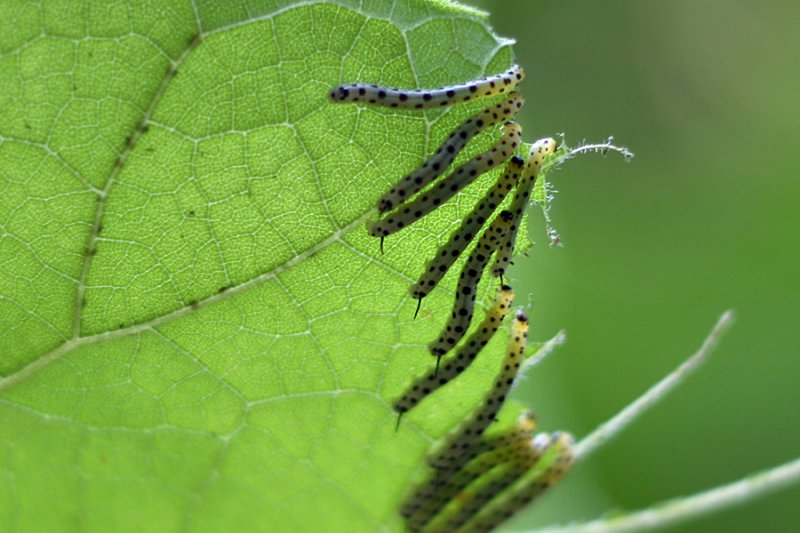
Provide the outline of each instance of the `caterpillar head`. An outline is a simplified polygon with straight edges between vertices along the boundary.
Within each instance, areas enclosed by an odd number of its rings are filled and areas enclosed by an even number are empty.
[[[552,138],[545,138],[537,141],[530,147],[528,163],[533,173],[537,174],[545,158],[553,154],[556,150],[558,146],[557,141]]]

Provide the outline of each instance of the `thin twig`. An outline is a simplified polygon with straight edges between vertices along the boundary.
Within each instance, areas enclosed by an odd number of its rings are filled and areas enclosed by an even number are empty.
[[[583,142],[573,148],[567,146],[564,142],[562,133],[561,148],[555,157],[549,159],[543,166],[542,172],[558,167],[575,156],[590,153],[596,153],[605,156],[610,152],[621,154],[627,163],[634,157],[634,153],[630,151],[627,147],[615,145],[613,136],[608,137],[607,142],[595,143],[589,143]]]
[[[563,345],[566,340],[566,333],[564,330],[560,330],[556,335],[547,341],[536,350],[533,355],[525,359],[521,373],[540,363],[559,346]]]
[[[774,491],[800,482],[800,457],[787,463],[749,476],[738,481],[689,496],[675,499],[649,507],[650,508],[612,517],[579,524],[560,526],[536,530],[535,533],[615,533],[650,530],[669,526],[705,515],[739,504],[748,502]]]
[[[554,337],[547,341],[542,345],[532,354],[528,356],[523,362],[517,377],[512,385],[511,390],[514,390],[528,377],[526,373],[530,368],[539,364],[558,347],[564,344],[566,340],[566,331],[560,330]]]
[[[648,409],[670,392],[698,367],[710,354],[716,346],[725,332],[734,321],[734,312],[729,310],[722,314],[714,327],[706,338],[699,350],[668,375],[611,419],[605,422],[589,435],[582,439],[576,446],[576,458],[583,459],[602,445],[614,437]]]

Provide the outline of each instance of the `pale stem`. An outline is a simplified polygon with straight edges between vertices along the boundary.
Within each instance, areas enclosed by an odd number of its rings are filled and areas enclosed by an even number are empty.
[[[523,367],[520,372],[522,372],[538,364],[543,361],[545,357],[546,357],[555,350],[555,348],[563,344],[566,340],[566,333],[561,329],[554,337],[550,339],[536,351],[534,355],[523,362]]]
[[[539,529],[534,533],[617,533],[650,530],[669,526],[754,500],[771,492],[800,482],[800,457],[785,464],[754,474],[735,482],[692,495],[657,504],[650,508],[606,519],[600,519],[584,523]]]
[[[614,437],[648,409],[662,399],[695,370],[711,353],[734,320],[734,313],[729,310],[722,314],[714,327],[706,338],[699,350],[668,375],[611,419],[605,422],[589,435],[582,439],[576,446],[576,459],[583,459],[599,447]]]
[[[559,346],[563,344],[566,340],[566,334],[562,329],[552,338],[539,347],[533,355],[523,361],[517,377],[512,384],[511,390],[513,390],[522,382],[526,372],[532,367],[537,365],[541,362]]]

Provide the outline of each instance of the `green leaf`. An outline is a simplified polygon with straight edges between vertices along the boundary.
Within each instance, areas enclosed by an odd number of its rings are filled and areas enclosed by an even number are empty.
[[[462,120],[484,104],[426,113],[329,104],[326,91],[340,82],[371,81],[400,86],[437,86],[500,71],[511,63],[510,42],[492,35],[483,15],[444,1],[263,1],[170,3],[0,2],[0,331],[0,530],[302,530],[375,530],[380,527],[402,528],[395,510],[412,483],[426,473],[421,460],[430,444],[474,408],[506,340],[499,334],[476,369],[405,417],[397,433],[391,403],[410,379],[433,364],[424,346],[440,331],[451,304],[454,273],[424,302],[418,320],[408,290],[427,259],[491,180],[488,175],[434,215],[387,241],[385,256],[364,228],[377,198],[391,183],[419,164]],[[470,154],[490,145],[492,132],[478,139]]]

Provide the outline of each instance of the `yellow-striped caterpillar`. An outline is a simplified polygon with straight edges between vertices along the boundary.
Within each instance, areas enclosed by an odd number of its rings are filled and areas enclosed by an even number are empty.
[[[480,511],[487,503],[517,480],[537,462],[549,447],[552,440],[548,434],[538,434],[534,440],[527,440],[514,448],[512,453],[507,453],[503,456],[493,460],[476,482],[463,487],[457,496],[458,505],[448,516],[444,527],[445,531],[456,531]]]
[[[459,349],[456,354],[444,363],[440,370],[437,360],[437,369],[414,381],[402,396],[394,405],[394,409],[401,415],[414,407],[423,399],[459,375],[469,367],[478,354],[494,335],[513,303],[514,295],[512,288],[508,286],[503,286],[498,289],[498,293],[491,307],[483,320],[476,330]]]
[[[435,180],[452,162],[456,156],[464,147],[470,139],[489,127],[512,118],[523,105],[524,99],[519,93],[513,92],[503,102],[490,106],[467,120],[454,130],[448,138],[429,159],[416,170],[408,175],[379,198],[377,205],[378,210],[382,213],[390,211],[407,200],[424,187]]]
[[[407,519],[407,523],[412,531],[417,530],[426,524],[450,501],[468,489],[472,483],[481,478],[496,471],[498,467],[502,470],[507,469],[508,465],[523,462],[525,457],[531,456],[531,438],[517,438],[506,445],[490,449],[473,460],[456,469],[437,471],[437,477],[417,491],[411,499],[403,506],[401,513]]]
[[[453,454],[467,449],[480,438],[488,425],[494,420],[495,416],[503,404],[523,361],[529,327],[527,315],[519,309],[512,324],[511,339],[499,373],[493,386],[485,398],[484,402],[479,409],[450,436],[446,440],[439,454],[431,460],[438,461],[438,455]]]
[[[553,434],[547,447],[541,455],[539,462],[521,476],[521,480],[504,492],[496,496],[467,523],[466,527],[472,532],[490,532],[543,493],[551,486],[564,477],[571,467],[575,459],[574,438],[568,433],[559,432]]]
[[[481,236],[477,245],[470,255],[461,272],[452,313],[441,334],[437,340],[429,344],[429,352],[439,358],[454,347],[463,336],[469,327],[474,311],[474,305],[478,284],[485,268],[491,256],[496,250],[512,223],[512,214],[505,210],[500,212],[490,225]]]
[[[492,270],[493,276],[502,278],[512,259],[516,238],[524,212],[527,208],[536,180],[541,170],[544,159],[555,152],[558,143],[553,138],[546,138],[535,142],[530,148],[528,161],[520,179],[509,209],[512,213],[513,219],[511,228],[505,235],[496,255]]]
[[[514,90],[524,78],[524,71],[520,65],[513,65],[510,69],[503,73],[460,84],[433,89],[406,89],[390,88],[374,84],[357,83],[341,85],[331,90],[329,94],[330,99],[335,102],[345,102],[375,104],[395,108],[410,108],[417,109],[441,107],[447,106],[473,99],[490,97]]]
[[[486,221],[516,185],[525,164],[525,160],[517,156],[513,156],[507,166],[503,174],[474,208],[466,217],[459,228],[452,233],[447,243],[441,246],[432,260],[427,264],[425,273],[421,277],[410,289],[411,296],[420,300],[430,293],[477,234]]]
[[[368,224],[370,235],[383,238],[398,231],[420,219],[443,204],[454,195],[470,184],[480,175],[491,170],[506,161],[518,148],[522,131],[521,127],[515,122],[511,121],[504,124],[502,136],[490,149],[476,156],[412,200],[399,206],[396,211],[389,213],[384,219]]]

